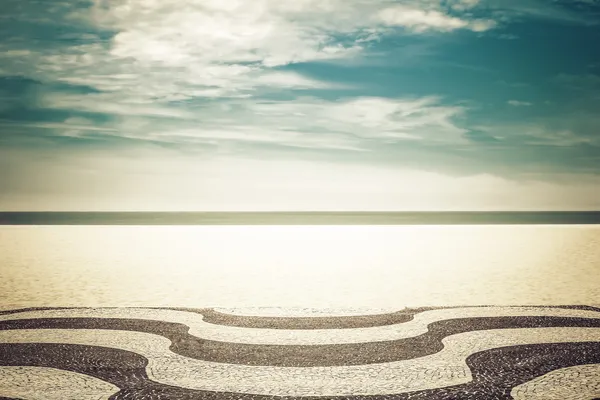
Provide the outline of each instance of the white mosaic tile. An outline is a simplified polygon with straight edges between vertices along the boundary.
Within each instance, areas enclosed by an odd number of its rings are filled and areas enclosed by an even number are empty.
[[[591,400],[596,398],[600,398],[600,364],[594,364],[592,365],[583,365],[570,367],[556,370],[521,385],[515,387],[511,392],[511,396],[516,400]]]
[[[588,310],[557,308],[523,307],[469,307],[465,308],[441,309],[417,313],[412,321],[390,325],[360,328],[303,330],[263,329],[220,325],[205,322],[200,314],[190,312],[160,309],[126,308],[73,309],[32,311],[4,315],[0,315],[0,321],[37,318],[124,318],[157,320],[185,324],[190,328],[189,333],[194,336],[209,340],[236,343],[275,345],[307,345],[357,343],[397,340],[417,336],[427,332],[429,323],[443,320],[463,318],[490,317],[533,316],[559,317],[600,318],[600,312]]]
[[[295,308],[273,307],[250,307],[246,308],[214,308],[215,311],[226,314],[240,316],[269,317],[340,317],[361,316],[386,314],[400,311],[396,308],[392,309],[380,308],[324,308],[320,309],[312,308]]]
[[[93,377],[82,374],[51,368],[39,367],[4,366],[0,368],[0,396],[25,400],[106,400],[111,396],[119,391],[119,388],[109,383]]]
[[[147,372],[150,379],[164,384],[192,389],[273,395],[305,396],[310,395],[328,396],[343,395],[381,395],[431,389],[467,383],[472,380],[471,372],[465,362],[466,357],[474,353],[500,347],[544,343],[600,342],[600,328],[525,328],[519,329],[504,329],[461,333],[443,339],[444,348],[438,353],[414,359],[385,363],[354,366],[312,367],[287,367],[253,366],[219,363],[187,358],[169,351],[170,341],[162,336],[136,332],[101,330],[63,330],[57,329],[0,331],[0,343],[65,343],[109,347],[135,352],[149,359]]]

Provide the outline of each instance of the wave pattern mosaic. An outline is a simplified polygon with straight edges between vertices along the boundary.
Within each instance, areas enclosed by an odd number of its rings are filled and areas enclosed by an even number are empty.
[[[362,310],[92,308],[46,308],[0,311],[0,399],[121,400],[155,399],[252,400],[311,398],[378,400],[429,399],[574,399],[585,400],[600,399],[600,309],[586,306],[526,307],[482,307],[406,309],[398,311],[377,310],[375,314]]]

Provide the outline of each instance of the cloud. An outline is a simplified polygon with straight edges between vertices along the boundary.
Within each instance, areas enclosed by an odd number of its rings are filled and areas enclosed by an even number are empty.
[[[343,89],[351,87],[350,85],[333,84],[308,78],[307,77],[297,73],[291,72],[276,71],[257,75],[257,77],[250,82],[255,87],[274,87],[283,88],[306,89]]]
[[[497,20],[506,21],[525,20],[544,20],[567,24],[590,26],[597,25],[599,16],[597,6],[593,1],[579,0],[575,1],[569,0],[556,0],[552,1],[540,0],[486,0],[483,4],[491,10]],[[579,5],[584,7],[575,7]]]
[[[340,0],[299,0],[292,3],[273,0],[258,0],[250,2],[238,0],[183,0],[173,3],[150,0],[94,0],[91,7],[83,7],[84,2],[58,2],[48,13],[52,14],[56,24],[91,27],[86,31],[80,28],[61,41],[60,50],[45,47],[29,48],[21,40],[2,45],[0,60],[7,74],[23,73],[42,81],[57,80],[72,84],[85,85],[107,92],[116,92],[129,101],[174,101],[199,97],[217,98],[255,95],[266,88],[291,89],[325,89],[329,84],[277,68],[298,63],[356,58],[370,46],[370,42],[403,29],[406,34],[448,32],[461,29],[479,32],[494,28],[495,22],[489,19],[474,19],[469,14],[457,15],[476,6],[476,2],[467,0],[454,1],[452,15],[440,1]],[[15,12],[18,19],[47,19],[38,9],[31,14]],[[38,3],[24,3],[32,8]]]
[[[317,152],[333,159],[345,157],[397,165],[410,162],[423,168],[440,169],[441,163],[467,166],[463,169],[493,171],[487,156],[497,157],[499,165],[520,157],[510,168],[519,169],[539,162],[542,146],[565,149],[597,146],[597,116],[559,121],[492,121],[478,133],[469,128],[469,110],[484,106],[473,97],[462,104],[437,95],[436,89],[451,91],[463,82],[411,82],[402,88],[392,76],[388,85],[385,67],[402,60],[403,68],[417,58],[433,57],[432,47],[456,42],[445,37],[462,32],[460,39],[505,26],[515,20],[542,18],[585,24],[590,18],[566,10],[563,3],[532,0],[315,0],[280,1],[272,0],[184,0],[173,2],[153,0],[90,0],[41,2],[26,0],[10,0],[9,15],[1,21],[15,24],[5,30],[13,36],[0,43],[0,74],[27,77],[40,82],[16,107],[22,111],[15,117],[7,114],[23,94],[0,93],[0,109],[8,119],[29,116],[37,122],[20,125],[25,129],[38,129],[62,139],[78,138],[85,143],[115,143],[116,137],[142,143],[158,143],[182,150],[204,147],[214,153],[252,157],[265,154],[256,150],[270,149],[272,158]],[[448,48],[453,54],[435,53],[437,65],[477,69],[464,65],[471,57],[452,44]],[[336,83],[360,73],[369,74],[370,87]],[[456,90],[453,95],[477,97],[478,85],[465,78],[465,90]],[[595,82],[593,75],[585,78],[585,83],[564,75],[563,80],[582,88]],[[342,69],[338,65],[352,65],[330,81],[317,76],[331,76]],[[530,105],[523,100],[508,100],[510,106]],[[557,168],[572,168],[563,160]],[[586,166],[595,161],[588,155]],[[465,56],[465,62],[452,61]]]
[[[404,100],[400,99],[396,100],[377,98],[361,98],[333,104],[328,108],[326,114],[315,109],[322,119],[327,118],[349,128],[353,127],[357,130],[356,135],[363,137],[399,139],[405,138],[418,139],[426,138],[432,141],[455,141],[459,139],[464,130],[456,126],[452,119],[463,113],[464,109],[456,106],[444,106],[440,104],[440,99],[433,97]]]
[[[395,168],[321,162],[266,160],[254,160],[224,156],[212,157],[184,156],[155,151],[70,154],[55,154],[53,158],[39,156],[31,150],[24,153],[6,152],[0,148],[0,168],[8,173],[0,175],[0,208],[7,210],[23,209],[34,210],[293,210],[504,210],[591,209],[600,206],[599,178],[595,176],[565,175],[557,183],[534,179],[519,182],[486,174],[457,177],[405,168]]]
[[[494,21],[490,20],[473,20],[463,19],[449,15],[437,10],[426,10],[399,5],[379,11],[378,17],[388,26],[401,26],[416,32],[424,32],[429,30],[436,31],[452,31],[458,29],[469,29],[476,32],[479,32],[491,29],[496,25]]]
[[[510,100],[506,103],[512,106],[519,107],[524,107],[530,106],[534,105],[530,102],[515,100]]]
[[[98,126],[92,121],[85,118],[76,117],[72,117],[60,122],[31,122],[21,123],[0,122],[0,127],[5,127],[12,128],[17,127],[30,128],[34,128],[52,130],[60,133],[61,136],[83,136],[83,132],[100,132],[115,133],[118,131],[113,128],[102,126]]]
[[[571,130],[565,129],[545,129],[540,127],[536,127],[528,130],[525,134],[529,137],[528,142],[531,144],[538,144],[570,147],[582,144],[600,144],[599,141],[583,135],[577,134]]]
[[[480,0],[453,0],[448,2],[453,10],[461,11],[465,11],[473,8],[480,4]]]
[[[6,51],[4,55],[9,58],[14,57],[20,57],[32,55],[30,50],[23,49],[25,50],[10,50]]]
[[[288,147],[361,151],[368,151],[373,140],[388,143],[408,140],[413,141],[426,140],[431,143],[455,143],[464,141],[463,134],[467,131],[458,126],[455,120],[465,112],[464,107],[443,105],[440,98],[432,97],[394,99],[371,97],[355,97],[327,100],[307,96],[289,100],[258,100],[250,98],[233,99],[217,102],[203,102],[180,109],[173,107],[163,108],[148,104],[115,104],[110,94],[91,94],[79,96],[52,93],[41,97],[40,105],[49,108],[108,114],[113,118],[99,125],[124,136],[141,140],[168,142],[181,145],[199,143],[261,143]],[[60,130],[70,128],[57,125],[57,135],[64,135]]]
[[[518,146],[552,146],[561,147],[567,149],[576,147],[580,145],[587,145],[600,146],[600,137],[594,134],[595,132],[591,134],[582,130],[582,124],[578,124],[577,120],[584,121],[587,119],[582,115],[562,115],[555,118],[547,118],[509,124],[499,124],[494,126],[480,127],[476,128],[488,137],[494,138],[494,142],[514,147],[516,152],[523,149]],[[599,119],[597,118],[590,125],[597,126]],[[588,125],[591,122],[586,121]],[[560,165],[557,160],[557,165]]]
[[[190,112],[185,110],[176,108],[150,104],[145,102],[139,103],[130,99],[123,99],[112,93],[75,94],[59,92],[42,93],[37,103],[41,108],[52,109],[75,110],[112,115],[126,115],[173,118],[191,118]]]

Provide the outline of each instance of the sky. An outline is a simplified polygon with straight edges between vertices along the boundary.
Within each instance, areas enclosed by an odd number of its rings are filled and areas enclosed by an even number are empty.
[[[600,0],[57,0],[3,0],[0,21],[0,210],[160,210],[600,210]]]

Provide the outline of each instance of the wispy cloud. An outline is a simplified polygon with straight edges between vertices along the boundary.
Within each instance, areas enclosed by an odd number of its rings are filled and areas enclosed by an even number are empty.
[[[464,141],[463,135],[467,130],[458,126],[455,119],[464,113],[464,107],[442,105],[440,99],[433,97],[410,99],[392,99],[369,97],[338,99],[329,101],[313,97],[304,97],[284,101],[244,99],[202,103],[193,108],[189,106],[180,110],[173,108],[160,108],[146,104],[113,105],[112,98],[102,94],[90,94],[84,97],[52,94],[43,97],[42,106],[99,113],[107,113],[118,116],[98,125],[132,138],[170,142],[179,144],[198,143],[256,142],[291,147],[368,151],[372,140],[384,141],[390,143],[407,140],[414,141],[425,140],[431,143],[455,143]],[[70,130],[71,126],[55,125],[58,135],[62,135],[61,130]]]
[[[523,107],[532,106],[533,104],[533,103],[525,101],[514,100],[510,100],[506,102],[508,104],[515,107]]]
[[[429,31],[453,31],[459,29],[466,29],[478,32],[485,31],[494,28],[496,25],[495,21],[487,19],[479,19],[471,20],[453,16],[437,10],[425,10],[403,5],[398,5],[381,10],[378,16],[387,26],[400,26],[419,33]],[[470,8],[472,5],[465,3],[454,4],[454,9]],[[462,4],[459,8],[456,4]]]
[[[148,102],[138,102],[133,99],[123,99],[117,94],[110,93],[80,94],[53,92],[42,94],[39,99],[39,106],[43,108],[48,108],[70,110],[76,110],[113,115],[131,115],[157,117],[190,118],[190,112],[182,109],[158,105],[154,105]]]
[[[479,130],[494,138],[497,143],[517,148],[524,145],[554,146],[567,148],[580,145],[600,145],[600,137],[583,133],[572,120],[561,123],[554,120],[544,120],[534,119],[533,121],[509,124],[499,124],[492,126],[482,127],[478,127]]]
[[[495,12],[496,18],[504,21],[530,19],[544,20],[569,24],[588,26],[593,26],[598,24],[598,18],[600,11],[598,7],[598,3],[593,0],[556,0],[552,1],[540,0],[485,0],[484,4]]]
[[[0,175],[0,187],[11,187],[10,192],[0,198],[0,208],[17,210],[165,210],[461,210],[514,210],[591,209],[600,206],[599,178],[593,175],[579,176],[563,173],[559,183],[532,178],[522,182],[482,173],[460,177],[406,168],[392,168],[321,162],[260,160],[226,157],[188,157],[179,155],[170,157],[154,152],[129,152],[94,154],[76,157],[59,154],[55,159],[31,158],[31,152],[8,153],[0,149],[0,168],[8,173]]]

